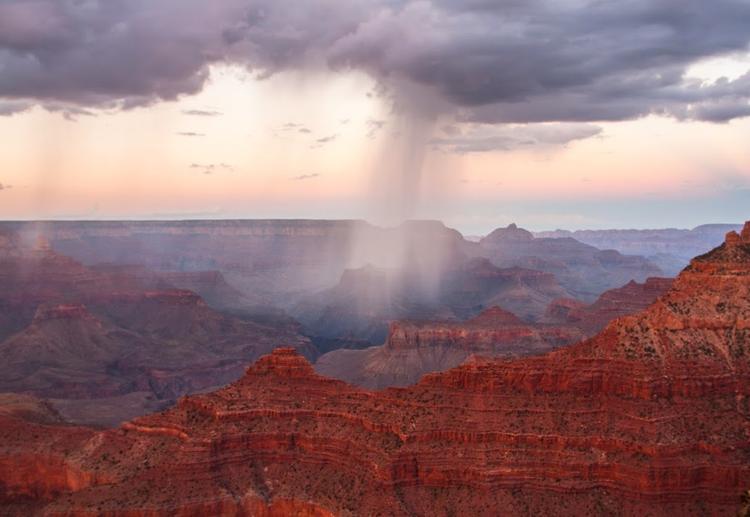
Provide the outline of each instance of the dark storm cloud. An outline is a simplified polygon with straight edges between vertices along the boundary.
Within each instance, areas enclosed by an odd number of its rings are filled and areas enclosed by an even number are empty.
[[[454,106],[463,107],[464,119],[490,122],[582,121],[626,119],[657,112],[681,118],[720,121],[747,114],[749,95],[746,78],[705,85],[683,79],[687,66],[705,57],[749,49],[750,2],[723,0],[715,2],[663,0],[657,1],[544,2],[532,0],[528,2],[442,1],[437,4],[413,3],[403,9],[386,12],[362,25],[357,32],[339,41],[333,53],[333,62],[366,69],[377,76],[406,78],[449,99]]]
[[[24,112],[28,110],[33,107],[33,103],[22,101],[4,101],[0,100],[0,116],[10,116],[15,114]]]
[[[217,51],[221,37],[217,30],[234,11],[228,3],[215,12],[205,3],[192,0],[112,0],[108,1],[86,0],[9,0],[0,4],[0,96],[35,99],[43,103],[50,101],[65,102],[86,106],[127,107],[149,103],[156,99],[172,99],[180,94],[199,91],[207,75],[206,64],[220,57]]]
[[[6,0],[0,4],[0,98],[39,103],[67,103],[83,107],[132,107],[199,91],[207,78],[210,63],[233,63],[249,68],[261,77],[286,69],[317,67],[364,70],[392,92],[409,83],[407,102],[437,96],[443,109],[457,110],[464,120],[492,123],[513,122],[623,120],[656,113],[678,118],[721,122],[750,114],[750,76],[706,84],[684,78],[687,67],[705,58],[749,50],[750,3],[746,0],[557,0],[443,0],[423,1],[387,0],[255,0]]]

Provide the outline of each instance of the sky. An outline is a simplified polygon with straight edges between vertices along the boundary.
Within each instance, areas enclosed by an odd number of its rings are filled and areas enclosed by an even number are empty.
[[[512,222],[533,229],[694,227],[698,224],[750,220],[750,3],[746,0],[594,0],[444,0],[422,1],[390,0],[213,0],[1,0],[0,17],[0,219],[364,218],[385,225],[409,218],[436,218],[468,234],[483,234]]]

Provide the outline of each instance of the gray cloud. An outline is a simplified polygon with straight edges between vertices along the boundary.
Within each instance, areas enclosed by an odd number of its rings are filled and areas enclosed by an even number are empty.
[[[491,126],[481,126],[472,128],[465,133],[461,133],[452,127],[445,136],[433,139],[430,143],[434,149],[460,154],[499,151],[509,151],[518,149],[531,148],[537,149],[564,146],[573,141],[592,137],[601,134],[601,128],[593,124],[577,123],[556,123],[552,124],[528,124],[517,126],[506,125],[501,127]]]
[[[25,101],[4,101],[0,100],[0,116],[9,116],[25,112],[33,107],[33,103]]]
[[[749,50],[750,3],[745,0],[630,0],[623,2],[589,0],[508,0],[500,2],[485,0],[353,0],[344,3],[333,0],[217,0],[211,3],[198,0],[6,0],[0,4],[0,99],[43,104],[69,104],[84,108],[129,108],[200,91],[208,76],[209,64],[232,63],[247,67],[261,77],[292,68],[324,67],[363,70],[378,80],[385,91],[400,93],[407,83],[407,102],[418,102],[435,95],[443,108],[458,112],[462,120],[488,123],[625,120],[654,113],[682,119],[721,122],[750,115],[750,75],[706,84],[685,78],[686,68],[705,58]]]
[[[298,181],[304,180],[311,179],[321,176],[319,173],[313,173],[311,174],[304,174],[290,178],[291,180]]]
[[[319,138],[315,139],[315,144],[311,147],[315,148],[320,147],[326,144],[330,143],[334,141],[338,138],[338,134],[334,134]]]
[[[202,137],[206,135],[203,133],[188,131],[184,131],[186,132],[177,132],[176,134],[180,136],[193,137]]]
[[[747,51],[750,40],[750,3],[739,1],[722,0],[708,4],[700,1],[638,0],[625,2],[537,1],[522,2],[442,1],[435,3],[411,3],[402,9],[387,11],[363,24],[356,32],[338,41],[333,53],[333,63],[365,69],[379,78],[405,78],[447,99],[461,109],[464,119],[491,123],[506,122],[623,120],[658,112],[679,118],[721,121],[747,114],[750,96],[746,77],[732,81],[722,80],[707,85],[685,79],[684,72],[690,64],[707,57],[734,51]]]
[[[322,144],[327,143],[333,141],[337,138],[338,134],[335,134],[324,137],[318,138],[315,142]]]
[[[34,104],[30,102],[20,101],[4,101],[0,100],[0,117],[7,117],[11,115],[15,115],[17,113],[22,113],[32,108]]]
[[[182,113],[186,115],[193,116],[213,117],[222,115],[222,113],[218,111],[212,110],[208,110],[192,109],[190,110],[183,110]]]
[[[47,111],[61,114],[66,120],[75,122],[80,116],[94,116],[97,114],[89,109],[72,105],[54,102],[52,103],[45,103],[43,106]]]
[[[5,185],[2,183],[0,183],[0,191],[5,190],[13,188],[12,187],[11,185]]]
[[[207,175],[211,175],[217,172],[221,171],[234,172],[235,168],[231,165],[224,163],[220,163],[216,164],[212,163],[208,164],[192,163],[190,166],[191,169],[196,169],[200,170],[203,174]]]
[[[385,121],[382,120],[368,119],[365,123],[367,131],[367,138],[374,138],[377,134],[385,125]]]

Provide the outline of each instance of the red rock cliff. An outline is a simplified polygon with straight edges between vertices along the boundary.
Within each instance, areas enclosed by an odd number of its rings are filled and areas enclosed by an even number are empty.
[[[371,392],[316,375],[308,363],[291,350],[278,350],[256,362],[239,381],[217,392],[183,398],[174,409],[133,421],[119,430],[90,434],[85,444],[62,440],[58,431],[48,427],[37,441],[19,440],[17,431],[0,443],[0,459],[46,450],[75,465],[88,481],[80,486],[57,487],[64,492],[39,491],[31,501],[46,512],[73,515],[193,515],[210,512],[272,514],[279,505],[289,512],[346,515],[546,515],[735,515],[750,481],[750,243],[742,235],[692,262],[665,295],[643,313],[614,321],[597,337],[544,356],[511,361],[477,359],[445,373],[430,375],[414,387]],[[16,480],[8,493],[22,493],[25,485]]]

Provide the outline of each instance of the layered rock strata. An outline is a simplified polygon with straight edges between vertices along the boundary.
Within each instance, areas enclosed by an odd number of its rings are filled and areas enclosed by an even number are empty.
[[[303,515],[736,515],[750,478],[750,222],[741,234],[731,233],[722,246],[692,261],[666,293],[644,312],[616,320],[596,337],[546,355],[515,360],[474,359],[447,372],[428,375],[416,386],[372,392],[317,375],[310,364],[292,349],[279,349],[255,363],[240,380],[216,392],[182,398],[176,408],[132,421],[120,429],[103,432],[28,423],[11,416],[0,419],[0,476],[7,513],[35,512],[66,515],[198,515],[210,513],[268,515],[295,513]]]

